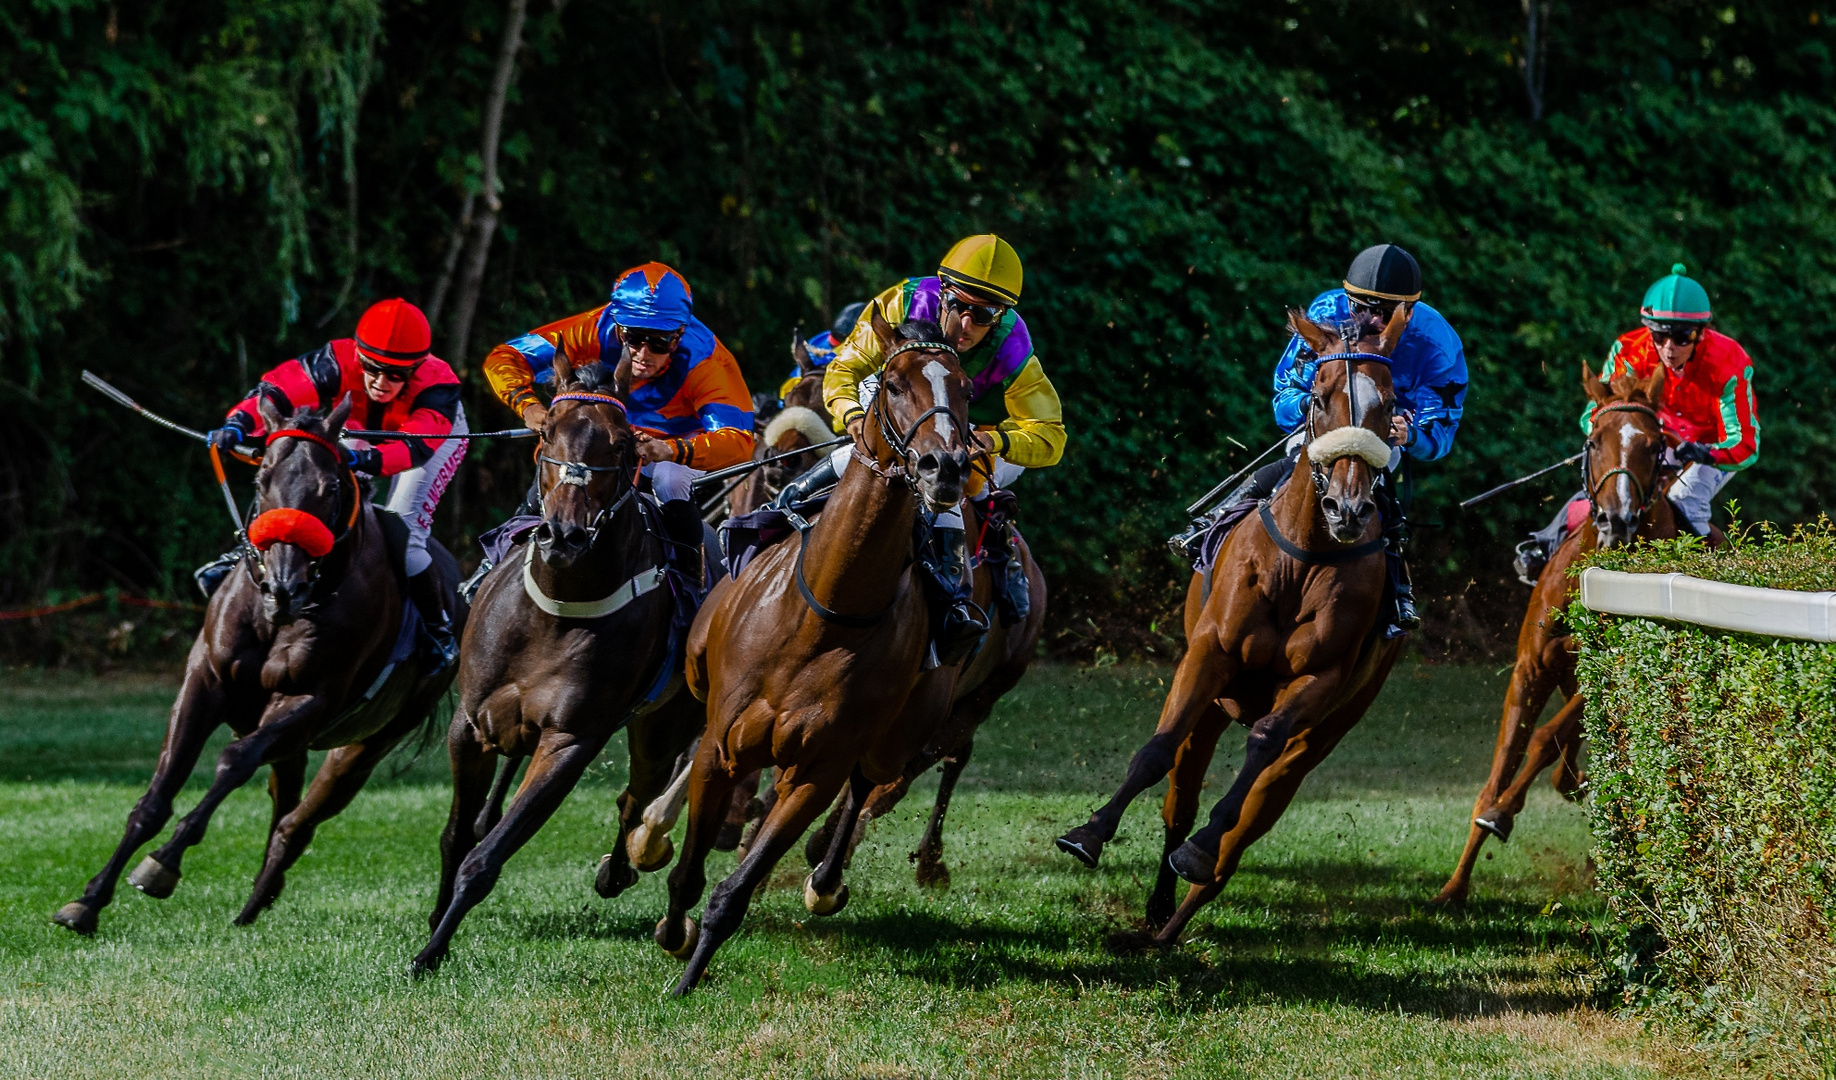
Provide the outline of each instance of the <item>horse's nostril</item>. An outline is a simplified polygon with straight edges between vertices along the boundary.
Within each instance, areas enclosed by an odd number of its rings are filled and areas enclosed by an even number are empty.
[[[1341,505],[1339,499],[1329,495],[1321,498],[1321,507],[1329,515],[1339,515],[1341,512]]]
[[[917,469],[920,474],[928,474],[937,471],[940,466],[939,456],[934,452],[928,452],[920,457],[916,464]]]

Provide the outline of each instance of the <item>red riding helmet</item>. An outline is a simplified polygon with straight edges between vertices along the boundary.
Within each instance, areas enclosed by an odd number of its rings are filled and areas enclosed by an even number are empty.
[[[431,347],[431,331],[426,317],[418,307],[399,298],[379,302],[370,307],[358,322],[355,335],[356,349],[362,358],[377,364],[393,367],[413,367],[429,355]]]

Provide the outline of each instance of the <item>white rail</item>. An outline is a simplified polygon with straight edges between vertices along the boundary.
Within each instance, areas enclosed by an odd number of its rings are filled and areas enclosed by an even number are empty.
[[[1582,573],[1580,599],[1585,608],[1602,613],[1674,620],[1721,629],[1822,642],[1836,641],[1836,592],[1805,592],[1744,586],[1704,580],[1680,573],[1627,573],[1591,567]]]

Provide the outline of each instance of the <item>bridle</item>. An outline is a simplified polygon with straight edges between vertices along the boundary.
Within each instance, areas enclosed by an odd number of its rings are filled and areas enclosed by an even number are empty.
[[[321,435],[298,428],[283,428],[271,432],[263,444],[268,447],[283,439],[298,439],[313,443],[330,452],[339,469],[336,478],[340,500],[348,493],[351,506],[338,532],[334,535],[332,546],[324,555],[308,558],[306,576],[307,585],[316,593],[323,561],[339,548],[355,529],[363,502],[360,485],[353,470],[343,463],[343,455],[337,443]],[[262,551],[249,538],[249,531],[246,525],[239,535],[239,546],[249,558],[243,559],[245,570],[252,563],[254,568],[247,571],[258,587],[266,584],[266,569]],[[254,523],[256,515],[251,515],[250,524]]]
[[[1319,372],[1327,362],[1344,361],[1346,369],[1345,387],[1348,400],[1348,415],[1355,424],[1359,412],[1353,363],[1368,361],[1381,363],[1388,367],[1392,362],[1391,358],[1382,354],[1352,350],[1348,347],[1347,351],[1317,357],[1314,379],[1317,384]],[[1324,497],[1329,481],[1329,475],[1319,463],[1310,461],[1312,479],[1317,497]],[[1308,409],[1305,426],[1307,440],[1310,444],[1318,435],[1315,419],[1320,407],[1319,399],[1314,398]]]
[[[1650,506],[1652,489],[1655,485],[1656,475],[1654,471],[1652,487],[1648,487],[1633,471],[1621,465],[1609,470],[1596,481],[1592,475],[1592,445],[1588,453],[1584,454],[1581,467],[1583,483],[1590,505],[1597,505],[1597,495],[1614,476],[1623,475],[1629,479],[1637,496],[1635,519],[1642,519]],[[1624,401],[1601,406],[1593,413],[1596,417],[1609,412],[1631,412],[1646,415],[1659,423],[1661,432],[1661,419],[1654,408],[1636,402]],[[1596,445],[1593,438],[1590,434],[1589,443]]]
[[[635,471],[630,465],[599,466],[577,461],[556,459],[548,456],[538,447],[536,454],[539,470],[543,464],[554,466],[560,470],[560,476],[553,487],[572,486],[587,488],[594,474],[619,473],[633,473],[632,481],[615,501],[593,513],[586,527],[589,537],[589,546],[597,541],[601,530],[635,495],[637,485]],[[563,392],[551,398],[551,404],[570,401],[612,405],[617,408],[621,416],[629,416],[624,403],[614,396],[585,392]],[[542,500],[545,504],[547,492],[543,492]]]

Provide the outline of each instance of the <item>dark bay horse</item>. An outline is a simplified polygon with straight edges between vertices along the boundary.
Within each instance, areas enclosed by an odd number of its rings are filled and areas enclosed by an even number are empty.
[[[1467,897],[1472,873],[1487,835],[1507,841],[1532,783],[1543,770],[1555,763],[1554,787],[1566,797],[1577,798],[1582,781],[1578,765],[1584,697],[1577,693],[1575,647],[1560,615],[1578,590],[1578,580],[1569,579],[1569,569],[1588,553],[1637,541],[1677,537],[1679,528],[1665,491],[1675,472],[1663,463],[1666,441],[1657,415],[1666,369],[1660,364],[1649,378],[1640,380],[1625,374],[1607,386],[1584,364],[1582,385],[1596,406],[1592,431],[1584,446],[1584,489],[1591,501],[1590,525],[1570,530],[1540,573],[1521,624],[1511,682],[1506,697],[1490,773],[1475,802],[1468,839],[1457,868],[1435,899],[1441,903],[1460,903]],[[1559,689],[1567,701],[1555,717],[1531,733],[1552,693]]]
[[[931,734],[923,719],[947,710],[953,679],[945,669],[921,671],[929,640],[929,613],[914,563],[918,509],[944,510],[958,503],[969,468],[968,380],[935,323],[909,322],[894,330],[875,311],[872,326],[888,358],[851,461],[818,521],[799,537],[762,552],[738,577],[716,587],[690,633],[687,669],[688,686],[709,705],[707,727],[691,766],[685,850],[670,876],[669,907],[655,934],[660,945],[688,963],[675,992],[684,995],[697,984],[717,948],[737,930],[755,891],[804,830],[846,786],[847,800],[830,852],[805,882],[805,903],[816,915],[832,914],[847,902],[841,867],[862,804],[874,786],[897,779]],[[738,868],[715,888],[700,929],[686,915],[705,889],[705,860],[726,813],[734,780],[769,764],[776,767],[774,803]]]
[[[669,672],[669,629],[674,609],[659,532],[648,526],[635,489],[638,466],[636,440],[625,413],[626,384],[602,364],[585,365],[577,372],[560,356],[555,359],[556,387],[537,453],[542,520],[522,549],[490,572],[481,585],[461,648],[459,700],[447,740],[455,784],[451,813],[441,839],[441,886],[430,921],[431,939],[411,965],[417,975],[438,966],[463,916],[490,893],[506,861],[542,827],[610,739]],[[619,839],[599,867],[596,889],[614,897],[638,879],[626,860],[625,834],[668,781],[671,765],[700,729],[702,707],[676,684],[661,692],[661,706],[632,720],[630,786],[620,799]],[[525,774],[507,809],[497,810],[518,759],[529,758]]]
[[[271,765],[269,786],[273,807],[266,858],[236,924],[247,925],[281,894],[286,872],[309,844],[318,825],[346,807],[384,756],[427,718],[454,678],[452,668],[426,678],[412,656],[391,665],[403,616],[404,586],[393,567],[381,519],[356,479],[340,462],[338,438],[352,406],[348,397],[323,417],[310,408],[283,419],[265,396],[259,403],[269,440],[257,478],[258,516],[249,523],[256,532],[265,520],[284,520],[294,541],[246,547],[242,562],[210,599],[203,628],[193,646],[150,787],[131,812],[125,836],[104,869],[53,920],[82,934],[92,933],[130,857],[160,832],[173,813],[173,801],[218,725],[228,724],[237,737],[221,752],[211,787],[167,842],[136,866],[128,880],[152,898],[168,898],[180,880],[183,853],[202,840],[211,817],[223,800],[264,765]],[[428,546],[448,591],[459,579],[453,556],[432,540]],[[302,799],[308,750],[331,750]],[[448,601],[463,626],[465,609],[455,596]]]
[[[1060,848],[1093,868],[1132,799],[1172,772],[1163,813],[1165,854],[1147,910],[1157,945],[1172,944],[1197,909],[1220,893],[1247,848],[1275,824],[1305,777],[1361,717],[1386,680],[1403,639],[1383,639],[1379,616],[1387,572],[1373,487],[1392,456],[1388,438],[1395,401],[1387,358],[1407,326],[1409,307],[1401,304],[1385,325],[1361,319],[1345,338],[1291,310],[1288,323],[1321,358],[1307,418],[1308,441],[1283,489],[1228,536],[1210,575],[1194,574],[1185,605],[1186,652],[1179,664],[1154,737],[1132,758],[1124,785],[1112,800],[1056,842]],[[1231,721],[1250,723],[1244,766],[1204,827],[1188,841],[1204,776],[1219,737]],[[1173,911],[1174,873],[1193,883],[1183,904]]]

